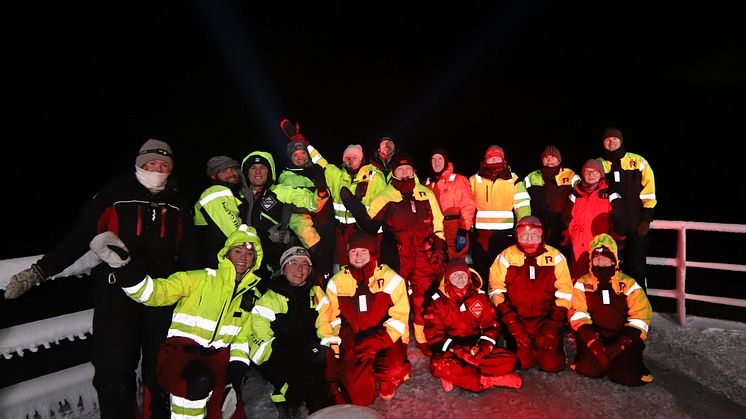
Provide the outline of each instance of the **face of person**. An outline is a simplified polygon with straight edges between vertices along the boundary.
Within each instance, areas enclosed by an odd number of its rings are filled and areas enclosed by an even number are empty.
[[[257,187],[263,186],[267,183],[269,170],[264,164],[255,163],[250,166],[248,170],[248,180],[251,185]]]
[[[484,161],[488,164],[492,164],[501,163],[503,162],[503,158],[499,156],[491,156]]]
[[[617,137],[611,136],[613,137],[608,137],[603,140],[603,144],[604,148],[608,151],[614,151],[620,148],[621,146],[621,139]]]
[[[361,268],[369,263],[371,259],[370,253],[368,249],[364,248],[354,248],[349,250],[348,255],[350,263],[353,267],[357,268]]]
[[[412,166],[410,165],[401,165],[396,168],[393,173],[393,176],[397,178],[398,179],[408,179],[414,177],[414,170]]]
[[[590,184],[594,184],[600,181],[601,177],[601,175],[599,171],[594,169],[584,169],[582,175],[583,175],[583,179],[586,183]]]
[[[592,265],[594,266],[603,268],[613,266],[614,262],[610,258],[603,254],[594,252],[592,258]]]
[[[546,167],[557,167],[560,163],[559,159],[555,156],[551,156],[550,155],[542,157],[542,164]]]
[[[463,271],[456,271],[451,274],[449,278],[451,284],[455,287],[459,289],[463,289],[467,284],[469,279],[467,273]]]
[[[163,173],[167,174],[171,173],[172,169],[171,165],[167,161],[160,159],[154,159],[145,163],[142,167],[146,171]]]
[[[444,157],[440,154],[434,154],[431,158],[431,162],[432,168],[434,172],[439,173],[444,169],[445,165],[445,161]]]
[[[283,273],[288,280],[289,283],[294,286],[300,286],[305,284],[309,275],[311,270],[311,266],[305,258],[297,257],[289,260],[283,267]]]
[[[231,261],[235,268],[237,273],[242,274],[244,273],[253,266],[255,258],[255,253],[253,247],[250,248],[245,245],[238,247],[230,248],[227,254],[227,258]]]
[[[344,156],[343,160],[343,164],[349,169],[354,171],[360,168],[362,164],[362,156],[356,153],[349,153]]]
[[[240,181],[239,169],[236,167],[230,167],[218,172],[216,176],[219,181],[231,184],[238,184]]]
[[[382,156],[386,156],[387,157],[391,156],[394,150],[395,146],[392,140],[384,140],[379,144],[378,151]]]
[[[305,165],[309,160],[309,156],[307,152],[303,150],[295,150],[291,156],[291,160],[294,165],[300,167]]]
[[[537,245],[541,243],[542,237],[542,230],[535,228],[530,228],[526,229],[524,228],[520,228],[517,234],[517,240],[523,247],[528,246]]]

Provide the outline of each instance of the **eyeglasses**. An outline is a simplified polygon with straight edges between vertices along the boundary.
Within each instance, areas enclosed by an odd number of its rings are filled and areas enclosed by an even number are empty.
[[[311,266],[312,265],[305,261],[293,260],[291,260],[287,262],[287,264],[293,267],[298,267],[305,268],[307,269],[311,267]]]

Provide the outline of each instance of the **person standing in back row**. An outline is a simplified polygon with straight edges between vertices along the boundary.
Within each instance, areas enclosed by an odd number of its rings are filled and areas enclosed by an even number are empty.
[[[645,158],[637,154],[627,152],[624,146],[622,133],[618,128],[608,127],[602,136],[604,150],[601,157],[608,185],[620,194],[625,207],[625,213],[627,220],[627,234],[624,241],[621,262],[622,271],[634,278],[643,289],[647,290],[646,269],[646,262],[648,242],[647,236],[651,221],[654,219],[654,211],[657,204],[655,180],[652,168]]]
[[[193,215],[172,174],[174,163],[172,149],[167,143],[156,139],[149,139],[140,148],[135,160],[135,166],[130,172],[114,179],[84,207],[77,222],[65,238],[29,268],[13,276],[6,289],[4,297],[8,299],[18,298],[32,287],[61,272],[88,251],[91,240],[99,233],[109,231],[119,236],[133,257],[143,261],[145,272],[154,277],[165,277],[177,271],[193,267],[192,261],[198,260],[193,243]],[[173,306],[161,307],[145,307],[130,299],[122,292],[120,284],[110,278],[113,269],[104,263],[92,270],[95,287],[92,363],[94,367],[93,385],[98,394],[101,418],[131,418],[137,414],[136,393],[137,389],[136,372],[142,351],[142,377],[145,389],[144,417],[163,418],[168,417],[168,397],[156,381],[156,362],[160,344],[164,340],[171,321]]]

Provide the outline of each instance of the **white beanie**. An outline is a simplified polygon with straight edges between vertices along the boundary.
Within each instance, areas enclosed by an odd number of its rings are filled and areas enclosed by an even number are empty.
[[[355,154],[359,156],[361,159],[363,156],[363,149],[361,145],[359,144],[349,144],[343,153],[343,160],[345,159],[347,155],[351,154]]]

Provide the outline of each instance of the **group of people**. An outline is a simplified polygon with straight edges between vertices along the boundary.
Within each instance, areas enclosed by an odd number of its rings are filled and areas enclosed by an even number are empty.
[[[571,368],[588,377],[604,377],[633,387],[653,380],[641,357],[653,313],[644,290],[646,236],[656,203],[653,172],[645,159],[624,149],[620,130],[611,127],[603,133],[603,156],[586,161],[579,176],[563,166],[559,148],[549,145],[541,152],[542,167],[522,179],[511,170],[501,146],[488,146],[478,172],[469,178],[456,173],[446,149],[432,151],[430,175],[421,182],[411,156],[384,136],[367,164],[360,144],[347,145],[340,165],[331,164],[303,135],[298,124],[284,119],[279,126],[288,139],[286,168],[278,175],[272,153],[254,150],[240,162],[226,155],[209,158],[205,171],[211,182],[192,206],[180,191],[171,175],[175,158],[169,144],[151,138],[140,147],[133,171],[114,180],[85,206],[73,230],[33,266],[13,276],[5,291],[5,299],[17,298],[71,264],[90,247],[104,262],[95,269],[93,380],[103,418],[137,416],[135,374],[142,351],[143,417],[178,415],[243,418],[242,381],[252,365],[274,386],[271,396],[281,417],[293,417],[304,403],[310,413],[332,404],[369,405],[379,396],[389,400],[411,373],[407,349],[411,330],[418,348],[431,357],[430,370],[448,392],[456,386],[476,393],[495,386],[520,388],[522,379],[514,371],[535,367],[554,373],[566,369],[565,332],[568,327],[579,345]]]

